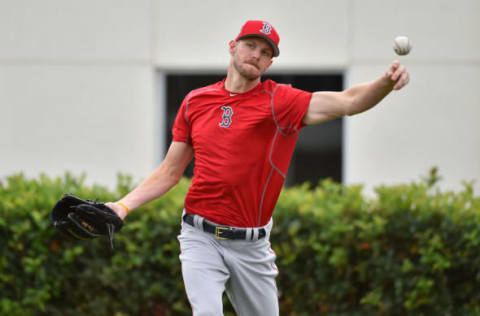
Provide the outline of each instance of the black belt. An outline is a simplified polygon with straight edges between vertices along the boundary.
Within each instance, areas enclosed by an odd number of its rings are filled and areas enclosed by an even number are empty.
[[[263,228],[253,228],[250,231],[250,236],[247,236],[247,229],[241,228],[233,228],[233,227],[217,225],[204,219],[203,222],[203,229],[204,231],[215,235],[218,239],[241,240],[253,240],[254,235],[253,230],[258,230],[258,239],[264,238],[266,235],[266,230]],[[183,221],[192,226],[194,226],[194,215],[188,214],[183,215]]]

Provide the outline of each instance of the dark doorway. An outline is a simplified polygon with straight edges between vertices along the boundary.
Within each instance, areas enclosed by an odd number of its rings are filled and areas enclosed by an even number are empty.
[[[299,184],[308,181],[315,186],[321,179],[330,178],[338,182],[342,182],[342,118],[315,126],[308,126],[301,131],[285,183],[287,186]],[[171,73],[166,75],[167,109],[167,143],[167,149],[172,140],[171,130],[179,107],[187,93],[192,90],[224,79],[224,74],[175,74]],[[263,76],[263,80],[271,79],[277,82],[291,84],[293,87],[312,92],[317,91],[341,91],[343,87],[343,75],[336,73],[330,74],[291,74],[285,75],[279,74]],[[193,161],[187,168],[185,175],[191,177],[193,173]]]

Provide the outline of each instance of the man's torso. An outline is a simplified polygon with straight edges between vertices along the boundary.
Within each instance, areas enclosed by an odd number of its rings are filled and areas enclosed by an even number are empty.
[[[185,202],[186,211],[200,215],[220,224],[241,227],[252,227],[265,225],[269,220],[283,184],[298,134],[295,126],[282,126],[276,114],[278,106],[283,106],[281,100],[275,100],[275,91],[279,85],[267,80],[248,92],[241,94],[233,94],[223,89],[223,82],[192,91],[184,102],[184,117],[189,127],[189,137],[195,153],[194,177]]]

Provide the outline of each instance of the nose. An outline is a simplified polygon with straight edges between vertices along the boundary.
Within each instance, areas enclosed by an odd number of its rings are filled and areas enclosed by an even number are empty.
[[[261,50],[259,49],[255,49],[254,51],[253,49],[252,55],[254,58],[258,60],[260,58],[261,54]]]

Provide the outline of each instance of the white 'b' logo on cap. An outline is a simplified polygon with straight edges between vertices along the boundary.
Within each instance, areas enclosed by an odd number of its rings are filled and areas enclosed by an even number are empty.
[[[265,35],[270,35],[270,34],[272,30],[272,26],[269,24],[265,22],[263,22],[263,26],[261,30],[259,31],[262,33],[267,34]]]

